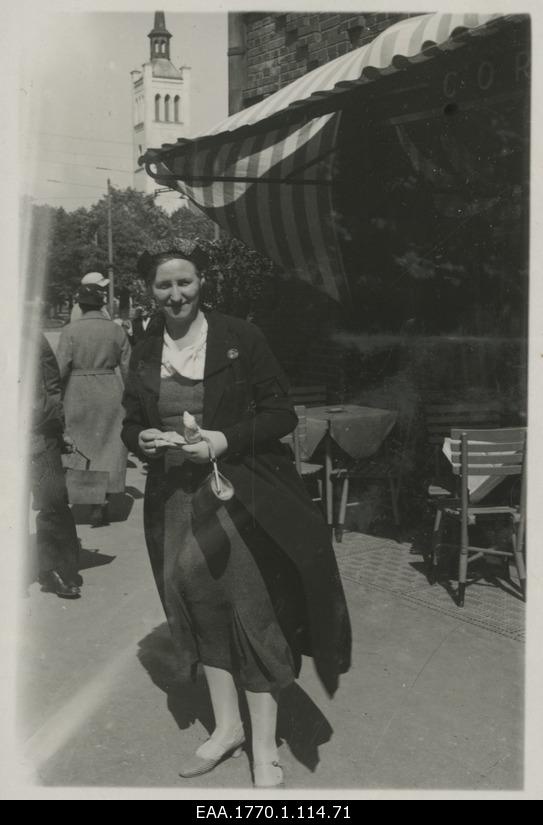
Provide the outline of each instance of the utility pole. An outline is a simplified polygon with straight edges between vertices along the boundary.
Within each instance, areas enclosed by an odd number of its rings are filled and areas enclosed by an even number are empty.
[[[113,259],[113,246],[112,223],[112,196],[110,179],[108,177],[107,182],[107,216],[108,238],[108,276],[109,280],[108,295],[109,313],[112,319],[114,315],[114,282]]]
[[[112,192],[111,181],[107,177],[107,218],[108,240],[108,276],[109,280],[108,301],[109,312],[112,318],[114,313],[114,283],[113,260],[113,244],[112,221]],[[74,182],[74,185],[83,186],[89,186],[92,188],[98,188],[102,189],[102,186],[96,187],[93,185]],[[47,179],[48,182],[59,183],[72,183],[69,181],[64,181],[53,179]],[[117,171],[108,167],[104,167],[98,166],[94,168],[100,170]],[[95,238],[95,242],[98,246],[98,234],[96,231]]]

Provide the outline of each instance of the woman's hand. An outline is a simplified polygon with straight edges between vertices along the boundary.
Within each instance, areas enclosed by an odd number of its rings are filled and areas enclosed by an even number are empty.
[[[207,463],[210,459],[208,441],[211,442],[216,457],[218,458],[225,453],[228,447],[228,443],[224,433],[218,431],[214,431],[199,429],[204,440],[191,444],[184,445],[181,449],[188,459],[195,463]]]
[[[140,431],[138,438],[138,446],[147,458],[158,458],[164,453],[165,447],[157,447],[155,444],[156,440],[161,438],[163,435],[162,431],[155,428],[151,428]]]

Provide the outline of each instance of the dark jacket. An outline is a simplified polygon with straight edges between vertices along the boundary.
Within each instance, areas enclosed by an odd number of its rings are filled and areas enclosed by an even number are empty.
[[[350,625],[336,562],[326,526],[279,439],[294,429],[297,419],[288,396],[287,380],[259,330],[253,325],[239,319],[212,312],[207,314],[208,332],[204,381],[203,428],[223,431],[228,441],[228,451],[219,461],[220,470],[232,481],[237,499],[294,564],[300,575],[306,602],[310,650],[323,683],[331,695],[337,687],[339,674],[347,670],[350,663]],[[129,449],[144,458],[137,447],[140,430],[152,427],[164,429],[158,412],[163,326],[154,322],[145,339],[134,348],[123,402],[126,410],[122,438]],[[151,461],[143,510],[146,538],[156,576],[163,540],[163,505],[158,478],[163,472],[163,461]]]
[[[142,317],[137,317],[131,320],[131,326],[132,330],[130,338],[132,346],[135,346],[141,340],[145,337],[147,330],[148,326],[144,328],[144,320],[147,320]]]
[[[58,364],[54,353],[45,336],[41,334],[39,342],[39,349],[36,367],[32,430],[34,436],[58,436],[62,434],[64,427],[64,416],[62,404],[62,389]]]

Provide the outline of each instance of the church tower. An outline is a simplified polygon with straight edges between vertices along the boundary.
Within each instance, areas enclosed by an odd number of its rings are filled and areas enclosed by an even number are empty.
[[[138,166],[138,158],[149,148],[158,148],[164,143],[175,143],[178,138],[190,135],[190,67],[177,68],[170,59],[170,42],[172,35],[166,28],[164,11],[155,12],[153,29],[149,32],[150,50],[149,60],[142,65],[141,71],[135,70],[131,72],[133,92],[133,150],[134,186],[137,190],[153,194],[157,188],[157,184],[146,172],[144,168]],[[179,194],[168,192],[157,196],[156,202],[170,212],[182,205]]]

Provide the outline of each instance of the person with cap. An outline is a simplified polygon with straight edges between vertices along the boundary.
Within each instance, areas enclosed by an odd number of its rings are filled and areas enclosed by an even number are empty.
[[[187,678],[201,665],[207,681],[216,725],[211,735],[179,771],[181,777],[193,777],[210,771],[227,757],[239,755],[246,742],[237,689],[243,689],[250,715],[254,787],[276,787],[284,783],[275,740],[279,691],[293,683],[299,672],[303,652],[312,656],[324,688],[332,695],[350,663],[350,623],[328,529],[279,439],[294,430],[297,419],[288,394],[287,380],[259,330],[249,322],[206,309],[202,304],[207,258],[197,243],[181,239],[159,242],[142,254],[137,266],[159,308],[144,337],[133,349],[123,402],[126,412],[121,436],[129,450],[148,463],[144,505],[144,525],[151,565],[178,655],[180,676]],[[214,451],[220,471],[233,487],[234,497],[222,502],[210,493],[210,455]]]
[[[75,599],[79,597],[82,580],[78,573],[79,543],[74,519],[69,504],[61,455],[73,449],[73,439],[65,433],[65,425],[61,397],[61,382],[56,358],[45,336],[40,334],[37,358],[30,439],[30,475],[32,490],[33,508],[36,512],[36,542],[40,582],[44,591],[55,593],[58,597]]]
[[[121,402],[124,382],[128,369],[131,347],[124,330],[102,314],[103,296],[98,284],[81,285],[77,297],[82,313],[82,318],[69,324],[62,329],[57,350],[57,357],[64,388],[64,404],[67,427],[82,453],[91,460],[90,470],[109,472],[108,495],[124,492],[127,460],[127,452],[120,438],[123,411]],[[102,505],[94,508],[92,520],[96,527],[107,522],[106,500]]]
[[[105,305],[107,300],[106,289],[110,282],[109,279],[105,278],[100,272],[88,272],[81,280],[81,285],[84,286],[95,285],[101,290],[102,298],[101,312],[107,320],[111,320],[111,317]],[[70,322],[78,320],[82,317],[82,313],[78,303],[75,301],[71,311]]]

